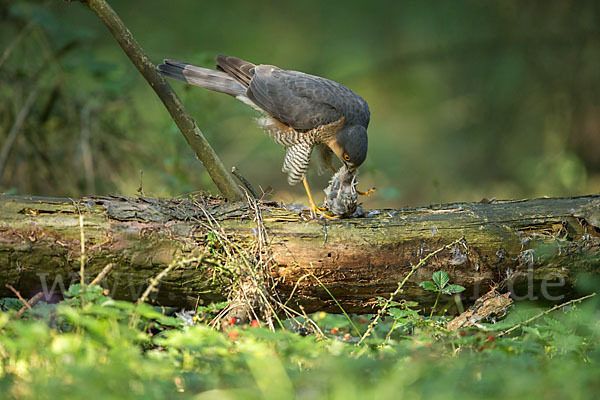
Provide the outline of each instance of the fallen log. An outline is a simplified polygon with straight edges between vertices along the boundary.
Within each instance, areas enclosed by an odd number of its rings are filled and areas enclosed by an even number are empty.
[[[448,251],[441,252],[416,271],[399,295],[427,306],[436,296],[418,286],[421,281],[430,280],[433,272],[442,269],[449,273],[452,282],[467,288],[461,295],[466,306],[496,285],[511,292],[515,299],[543,297],[557,302],[568,295],[582,273],[598,274],[600,267],[600,196],[452,204],[397,210],[373,210],[363,218],[331,220],[311,220],[306,213],[283,208],[273,202],[231,203],[208,197],[170,200],[120,197],[89,197],[78,200],[0,195],[0,297],[12,295],[4,284],[10,284],[27,297],[43,291],[48,300],[66,290],[71,282],[78,283],[81,255],[80,237],[83,229],[86,280],[90,281],[109,263],[114,267],[101,283],[116,298],[133,300],[139,297],[151,279],[177,260],[196,259],[175,269],[163,278],[152,299],[156,304],[187,307],[227,298],[244,268],[259,265],[268,275],[270,286],[284,303],[296,308],[301,306],[308,312],[320,310],[340,312],[337,302],[348,312],[372,312],[380,297],[387,297],[420,259],[457,239],[464,238]],[[84,219],[80,229],[79,215]]]

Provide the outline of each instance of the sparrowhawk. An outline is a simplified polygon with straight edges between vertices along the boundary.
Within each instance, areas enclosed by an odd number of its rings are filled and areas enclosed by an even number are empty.
[[[288,174],[288,183],[293,185],[303,180],[313,210],[319,210],[314,203],[305,178],[313,150],[321,161],[320,165],[334,169],[331,164],[332,154],[336,155],[349,170],[353,171],[365,161],[368,146],[367,129],[371,115],[366,101],[349,89],[336,82],[320,77],[292,70],[284,70],[271,65],[256,65],[238,58],[219,55],[216,59],[217,70],[208,69],[177,61],[167,59],[157,68],[163,75],[215,91],[231,95],[261,112],[265,116],[258,119],[259,124],[275,142],[285,147],[286,153],[282,170]]]

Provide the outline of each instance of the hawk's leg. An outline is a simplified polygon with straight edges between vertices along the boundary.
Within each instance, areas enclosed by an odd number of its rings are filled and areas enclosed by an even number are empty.
[[[326,218],[335,219],[338,217],[334,216],[330,216],[325,213],[326,209],[326,208],[319,207],[315,204],[310,191],[306,177],[303,177],[302,180],[304,186],[310,203],[311,209],[311,211],[315,213],[317,215],[321,215]]]
[[[320,207],[318,207],[315,203],[312,197],[311,192],[309,188],[308,183],[305,176],[304,178],[303,176],[302,181],[304,186],[310,203],[311,208],[315,211],[324,211],[327,209]]]
[[[372,194],[376,189],[374,188],[369,189],[368,191],[364,192],[357,190],[357,194],[360,195],[364,195],[368,196]]]

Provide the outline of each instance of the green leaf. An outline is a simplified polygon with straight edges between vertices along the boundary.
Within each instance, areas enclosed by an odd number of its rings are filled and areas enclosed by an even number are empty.
[[[433,291],[437,291],[439,290],[435,283],[434,283],[430,281],[423,281],[425,282],[421,282],[419,286],[420,286],[426,290]]]
[[[449,285],[446,289],[450,291],[450,292],[454,294],[459,293],[464,291],[465,289],[463,286],[455,284],[451,284],[453,285]]]
[[[526,332],[534,335],[538,337],[542,337],[541,333],[540,332],[538,328],[525,326],[522,329]]]
[[[81,285],[79,284],[72,284],[74,285],[70,285],[67,291],[62,294],[66,297],[75,297],[80,295],[81,293]]]
[[[199,306],[197,308],[196,312],[199,313],[204,312],[208,312],[215,313],[225,308],[228,304],[227,302],[218,302],[216,303],[210,303],[209,305]]]
[[[17,310],[21,309],[24,305],[19,299],[15,298],[0,298],[0,310],[6,310],[10,309]]]
[[[434,272],[432,276],[433,280],[440,289],[444,288],[448,283],[450,279],[448,274],[445,271],[441,270],[443,271],[438,271]]]
[[[403,310],[395,308],[393,308],[388,310],[388,312],[394,319],[398,320],[403,319],[409,317],[418,317],[418,312],[413,310]]]

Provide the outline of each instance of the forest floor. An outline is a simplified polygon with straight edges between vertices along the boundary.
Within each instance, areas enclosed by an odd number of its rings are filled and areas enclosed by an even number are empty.
[[[274,320],[275,330],[269,329],[264,321],[253,320],[247,324],[226,317],[214,325],[214,318],[226,304],[214,304],[183,312],[116,300],[106,296],[100,286],[88,286],[82,297],[80,285],[72,285],[65,299],[55,304],[40,302],[20,313],[23,302],[15,298],[0,298],[0,393],[6,399],[67,399],[71,398],[134,399],[194,398],[199,399],[284,399],[291,398],[308,399],[401,398],[408,395],[412,399],[487,398],[595,398],[600,388],[600,322],[597,296],[559,307],[523,302],[514,304],[504,316],[451,332],[442,307],[434,313],[424,313],[417,303],[392,302],[384,318],[375,325],[370,336],[363,335],[376,316],[315,313],[305,318]]]

